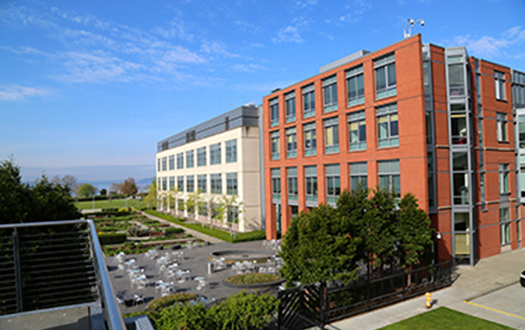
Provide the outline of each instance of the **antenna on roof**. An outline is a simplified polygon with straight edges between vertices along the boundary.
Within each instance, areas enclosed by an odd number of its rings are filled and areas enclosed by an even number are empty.
[[[407,22],[404,29],[404,37],[405,39],[410,37],[412,28],[418,23],[420,23],[422,27],[423,25],[424,27],[425,23],[423,19],[420,19],[416,21],[415,22],[413,18],[409,18],[408,20],[407,18]],[[407,30],[408,28],[408,32]]]

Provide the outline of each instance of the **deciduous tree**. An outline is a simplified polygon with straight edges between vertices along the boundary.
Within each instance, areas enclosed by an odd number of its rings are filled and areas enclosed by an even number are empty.
[[[134,178],[130,177],[127,179],[126,179],[120,189],[120,192],[123,194],[128,196],[136,194],[138,191]]]
[[[81,198],[87,198],[91,197],[95,195],[97,191],[97,188],[92,185],[88,183],[81,184],[78,190],[77,196]]]

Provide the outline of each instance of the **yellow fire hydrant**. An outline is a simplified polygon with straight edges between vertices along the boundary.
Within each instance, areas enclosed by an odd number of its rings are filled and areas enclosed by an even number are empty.
[[[432,306],[432,301],[431,294],[432,293],[428,292],[425,294],[426,300],[425,306],[428,308],[431,308]]]

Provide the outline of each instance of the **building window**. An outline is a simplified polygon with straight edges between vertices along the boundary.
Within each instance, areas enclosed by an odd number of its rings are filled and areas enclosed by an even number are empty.
[[[288,201],[295,202],[299,201],[298,200],[298,178],[297,167],[289,167],[291,168],[287,168],[287,175]]]
[[[287,123],[292,122],[296,120],[296,107],[295,96],[295,92],[291,92],[286,94],[285,95],[285,103],[286,117],[286,121]]]
[[[508,142],[507,129],[506,114],[497,112],[497,138],[499,142]]]
[[[289,158],[293,158],[297,157],[297,144],[296,129],[297,128],[294,127],[286,129],[286,146],[287,152],[286,157]]]
[[[501,245],[507,245],[511,243],[510,234],[510,221],[509,208],[507,207],[505,208],[500,208],[500,217],[501,239]]]
[[[169,179],[169,185],[168,189],[171,191],[175,191],[176,189],[175,182],[175,178],[174,176],[170,176]]]
[[[366,189],[368,187],[367,178],[367,163],[365,162],[361,162],[357,163],[351,163],[350,166],[350,187],[351,191],[355,190],[361,186]]]
[[[389,161],[378,161],[378,169],[379,185],[380,189],[386,189],[392,192],[395,197],[400,197],[400,169],[399,160],[393,160]]]
[[[316,133],[315,122],[311,122],[311,123],[306,124],[303,126],[304,138],[304,155],[307,156],[316,155]]]
[[[271,147],[271,159],[274,160],[279,159],[280,157],[280,142],[279,131],[275,131],[270,133]]]
[[[204,202],[198,202],[198,214],[202,216],[207,217],[209,213],[208,212],[208,203]]]
[[[170,155],[169,158],[169,170],[174,170],[175,168],[175,166],[174,155]]]
[[[349,145],[350,151],[357,150],[362,150],[366,149],[366,130],[365,115],[365,111],[359,111],[348,114]]]
[[[514,71],[513,71],[512,75],[512,79],[513,87],[512,85],[513,103],[517,106],[518,106],[522,107],[525,103],[525,74],[520,72]]]
[[[165,191],[167,190],[167,177],[162,177],[162,190]]]
[[[178,153],[177,156],[177,169],[183,169],[184,167],[184,157],[183,153]]]
[[[157,177],[157,190],[161,190],[161,177]]]
[[[228,141],[226,141],[226,162],[228,163],[232,163],[237,161],[237,148],[236,139]]]
[[[184,176],[177,176],[177,191],[182,192],[184,192]]]
[[[166,171],[167,169],[167,159],[168,158],[164,157],[162,159],[162,171]]]
[[[227,186],[227,195],[238,195],[238,188],[237,173],[228,173],[226,174]]]
[[[519,144],[519,148],[525,148],[525,116],[524,114],[520,114],[519,116],[518,114],[518,134]]]
[[[315,100],[314,84],[309,85],[302,88],[303,100],[303,119],[309,118],[314,116],[315,114]]]
[[[495,95],[496,99],[501,100],[506,100],[505,93],[505,85],[504,72],[494,71],[495,89]]]
[[[218,143],[216,144],[210,145],[210,165],[219,164],[221,163],[221,147],[220,143]]]
[[[340,179],[340,167],[338,163],[333,165],[325,165],[326,189],[327,203],[331,204],[335,204],[341,192]]]
[[[197,166],[206,166],[206,147],[202,147],[197,149]]]
[[[334,74],[334,76],[322,80],[323,92],[324,113],[326,113],[338,110],[337,89],[337,78]]]
[[[186,192],[190,192],[188,193],[194,192],[195,187],[194,182],[194,176],[192,175],[188,176],[186,176]]]
[[[378,147],[382,147],[399,146],[398,118],[398,114],[397,103],[387,105],[376,108],[377,119],[378,127]]]
[[[468,152],[454,152],[452,157],[453,157],[452,163],[453,169],[453,194],[454,204],[459,205],[468,205],[470,200],[469,195],[469,177]]]
[[[280,200],[281,198],[281,184],[280,169],[278,168],[276,169],[271,169],[271,173],[272,195],[274,200]]]
[[[449,93],[451,97],[458,96],[465,96],[465,78],[464,76],[465,66],[463,62],[463,55],[457,55],[455,56],[447,56],[448,67]]]
[[[212,174],[210,175],[211,193],[214,194],[222,194],[222,183],[221,174]]]
[[[275,98],[270,100],[270,121],[271,127],[278,126],[279,124],[279,105],[278,98]]]
[[[499,180],[500,192],[501,194],[505,194],[510,192],[509,187],[509,164],[499,164]]]
[[[393,53],[374,60],[374,65],[376,84],[376,99],[381,99],[387,97],[392,96],[397,94],[396,73],[395,62],[395,55]]]
[[[351,69],[346,72],[348,107],[364,103],[364,83],[363,66],[361,65]]]
[[[188,150],[190,151],[186,151],[186,167],[189,168],[193,168],[194,166],[194,150]]]
[[[465,103],[455,103],[450,105],[451,129],[451,134],[452,144],[456,145],[461,144],[467,144],[468,140],[466,115],[466,107]]]
[[[305,169],[305,185],[306,199],[306,203],[313,203],[317,206],[318,198],[318,191],[317,170],[317,166],[305,166],[304,171]]]
[[[435,177],[434,166],[434,153],[432,152],[428,152],[427,155],[427,162],[428,184],[428,193],[429,207],[436,207],[436,197],[435,199],[436,194],[434,181]]]
[[[160,172],[161,170],[161,160],[159,157],[157,160],[157,172]]]
[[[205,193],[207,192],[207,174],[197,175],[197,188],[200,192]]]
[[[333,117],[324,120],[325,145],[325,153],[335,153],[339,152],[339,138],[338,121],[338,117]]]

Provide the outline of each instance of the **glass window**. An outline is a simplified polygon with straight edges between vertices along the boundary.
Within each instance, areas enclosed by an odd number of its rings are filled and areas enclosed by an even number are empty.
[[[346,72],[347,89],[348,107],[364,103],[364,85],[363,66],[362,65],[351,69]]]
[[[206,166],[206,147],[202,147],[197,149],[197,166]]]
[[[465,96],[465,76],[464,78],[465,67],[462,55],[456,56],[448,56],[447,60],[449,64],[448,66],[448,70],[449,90],[450,96]]]
[[[200,192],[205,193],[207,192],[207,174],[197,175],[197,187]]]
[[[177,169],[183,169],[184,167],[184,157],[183,153],[178,153],[177,156]]]
[[[221,163],[221,147],[220,143],[218,143],[216,144],[210,145],[210,165],[219,164]]]
[[[270,133],[271,150],[271,154],[272,160],[275,160],[280,158],[280,142],[279,131],[275,131]]]
[[[339,138],[338,121],[338,117],[333,117],[324,120],[325,144],[325,153],[335,153],[339,152]]]
[[[396,197],[400,197],[400,169],[399,160],[393,160],[389,161],[378,161],[378,169],[379,185],[380,189],[386,189],[391,190]]]
[[[177,191],[184,192],[184,176],[177,176]]]
[[[499,179],[500,193],[508,193],[510,192],[509,187],[509,164],[499,164]]]
[[[326,185],[327,203],[331,204],[335,204],[341,192],[340,179],[340,168],[338,163],[333,165],[325,165],[325,169]]]
[[[497,113],[497,138],[499,142],[508,142],[507,129],[506,115],[503,113]]]
[[[396,71],[395,66],[395,54],[390,54],[378,59],[374,60],[374,64],[376,84],[376,99],[379,99],[395,95],[397,94]]]
[[[315,166],[306,166],[305,169],[305,186],[306,198],[306,202],[309,203],[309,202],[317,204],[318,200],[318,192],[317,171],[317,167]]]
[[[194,176],[192,175],[188,175],[190,176],[186,176],[186,192],[194,192],[195,188],[194,181]]]
[[[297,171],[297,167],[289,167],[291,168],[287,168],[287,174],[288,196],[288,201],[290,201],[294,202],[298,201],[298,182]]]
[[[386,105],[376,108],[377,121],[378,125],[378,147],[399,146],[398,118],[398,114],[397,103],[392,104]]]
[[[520,171],[519,176],[520,176],[519,180],[520,184],[520,189],[521,191],[520,196],[521,198],[525,198],[525,155],[520,155]]]
[[[210,175],[211,193],[214,194],[222,194],[222,183],[221,174],[212,174]]]
[[[367,188],[368,187],[367,178],[367,163],[365,162],[360,162],[358,163],[350,163],[350,187],[351,191],[356,190],[362,184],[363,188]]]
[[[496,99],[501,100],[506,100],[505,93],[505,87],[504,72],[494,71],[495,87],[495,95]]]
[[[324,113],[326,113],[338,110],[337,89],[337,78],[334,74],[334,76],[322,80],[323,92]]]
[[[229,163],[236,162],[237,160],[237,152],[236,139],[228,141],[226,141],[226,162]]]
[[[507,245],[511,243],[510,232],[510,221],[509,208],[500,208],[500,217],[501,239],[501,245]]]
[[[167,190],[167,177],[162,177],[162,190],[165,191]]]
[[[315,122],[310,122],[312,123],[305,124],[303,127],[304,141],[304,155],[307,156],[316,155],[316,133]]]
[[[434,156],[433,152],[428,152],[427,155],[427,161],[428,183],[428,194],[429,206],[432,207],[436,207],[436,200],[435,198],[436,194],[434,182],[435,177],[434,168]]]
[[[193,168],[194,166],[194,150],[188,150],[190,151],[186,151],[186,167],[189,168]]]
[[[279,105],[278,98],[275,98],[270,100],[270,115],[271,127],[278,126],[279,124]]]
[[[525,115],[521,114],[519,115],[518,116],[518,132],[519,144],[519,148],[525,148]]]
[[[161,170],[161,158],[158,158],[157,161],[157,172],[160,172]]]
[[[177,190],[176,189],[175,182],[175,178],[174,176],[170,176],[169,179],[169,185],[168,189],[171,191]]]
[[[237,173],[228,173],[226,174],[227,184],[227,194],[230,195],[238,195],[238,194]]]
[[[286,157],[289,158],[293,158],[297,157],[297,144],[296,129],[297,128],[294,127],[286,129],[286,146],[287,152]]]
[[[174,170],[175,168],[175,166],[174,155],[170,155],[169,158],[169,170]]]
[[[164,157],[162,159],[162,171],[166,171],[167,169],[167,162],[166,164],[167,159],[168,158]]]
[[[459,205],[466,205],[470,203],[469,194],[469,175],[468,171],[469,167],[468,160],[468,152],[454,152],[452,157],[453,173],[453,182],[454,204]]]
[[[365,111],[359,111],[348,114],[348,121],[349,141],[349,145],[350,151],[355,150],[362,150],[366,149],[366,130],[365,115]]]
[[[295,96],[295,92],[291,92],[286,94],[285,95],[285,103],[286,117],[286,121],[287,123],[292,122],[296,120],[296,111]]]
[[[454,235],[455,249],[454,256],[466,256],[470,255],[470,236],[469,232],[470,230],[469,213],[463,212],[455,212],[454,215]]]
[[[273,198],[274,199],[281,199],[281,184],[280,169],[276,168],[278,169],[271,169],[272,194]]]
[[[452,144],[467,144],[467,135],[466,118],[466,114],[462,113],[452,113],[451,116]]]
[[[314,116],[315,114],[315,101],[314,86],[315,85],[311,84],[302,88],[303,100],[303,118],[309,118]]]
[[[198,202],[198,213],[199,215],[207,217],[208,215],[208,204],[205,202]]]

